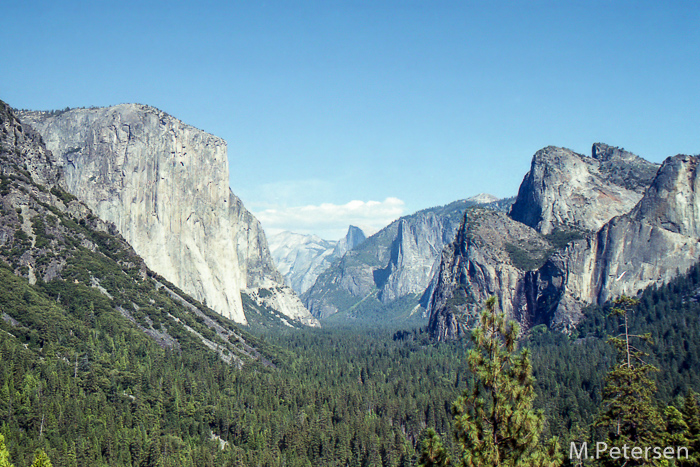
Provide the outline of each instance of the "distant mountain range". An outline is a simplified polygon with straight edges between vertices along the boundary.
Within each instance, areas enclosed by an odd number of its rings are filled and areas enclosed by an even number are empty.
[[[358,227],[350,226],[345,237],[338,241],[324,240],[317,236],[300,234],[287,231],[271,236],[269,240],[269,245],[272,256],[280,272],[285,278],[287,282],[297,293],[302,294],[312,286],[319,274],[326,270],[334,261],[341,257],[348,251],[354,248],[366,239],[365,233]]]
[[[587,304],[600,304],[621,294],[635,295],[649,285],[664,283],[684,272],[700,258],[700,206],[697,156],[674,155],[659,166],[621,149],[596,142],[589,157],[564,148],[548,147],[537,152],[515,198],[500,199],[484,194],[404,216],[368,238],[362,230],[351,225],[345,238],[337,242],[285,232],[271,238],[270,247],[260,224],[228,187],[226,142],[151,107],[133,104],[56,112],[14,112],[3,104],[5,130],[2,151],[11,160],[2,182],[5,207],[0,230],[2,256],[16,274],[34,283],[60,278],[70,260],[67,251],[25,253],[46,231],[52,239],[52,218],[36,207],[43,203],[125,241],[147,270],[234,322],[290,326],[319,326],[319,321],[414,324],[429,322],[430,330],[437,339],[453,338],[467,330],[486,297],[496,294],[501,309],[520,322],[525,330],[540,323],[569,333],[576,327]],[[92,240],[80,241],[89,249],[95,247]],[[32,185],[16,191],[19,181]],[[93,287],[103,287],[96,275]]]
[[[304,303],[313,315],[321,319],[330,318],[353,321],[379,319],[383,316],[391,321],[412,317],[418,318],[424,315],[427,302],[423,299],[438,265],[442,249],[452,241],[463,217],[466,208],[478,205],[497,210],[507,210],[513,199],[499,200],[492,196],[483,194],[444,206],[427,209],[398,219],[345,254],[319,275],[314,284],[302,296]]]

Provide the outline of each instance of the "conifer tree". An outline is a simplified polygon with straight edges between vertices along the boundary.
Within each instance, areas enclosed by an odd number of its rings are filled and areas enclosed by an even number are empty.
[[[528,351],[516,352],[519,327],[515,321],[506,322],[505,314],[496,312],[496,297],[491,297],[486,303],[480,317],[480,324],[472,333],[474,348],[468,352],[468,363],[475,381],[454,404],[453,411],[455,418],[456,438],[461,449],[460,466],[558,466],[561,462],[556,438],[552,438],[545,447],[540,444],[539,436],[543,428],[544,417],[541,412],[533,410],[534,380]]]
[[[596,422],[596,426],[608,428],[607,444],[610,449],[614,447],[622,448],[626,445],[631,447],[636,446],[643,448],[657,445],[661,433],[665,431],[665,425],[654,400],[656,385],[649,375],[659,369],[643,361],[646,354],[633,345],[633,339],[639,339],[651,343],[650,334],[638,335],[631,334],[629,328],[629,315],[638,304],[638,300],[623,296],[615,301],[611,314],[620,318],[620,334],[607,340],[618,350],[618,363],[607,375],[602,409]],[[629,465],[645,465],[646,459],[626,459]],[[603,464],[618,465],[618,461],[611,458],[603,457]]]
[[[30,467],[52,467],[52,463],[46,453],[42,450],[38,450],[35,455],[34,460]]]
[[[441,438],[433,428],[429,428],[426,432],[426,436],[422,444],[422,449],[418,465],[421,467],[446,467],[451,465],[451,460],[444,447]]]
[[[470,350],[467,359],[471,371],[475,378],[474,385],[458,398],[453,407],[457,440],[462,451],[461,464],[465,466],[501,465],[506,466],[555,466],[562,463],[557,451],[556,438],[551,440],[546,448],[540,445],[539,437],[543,427],[544,417],[541,411],[535,411],[532,407],[535,394],[529,351],[516,352],[519,327],[515,321],[506,322],[505,313],[496,313],[496,297],[491,297],[486,302],[486,309],[481,313],[479,326],[471,333],[475,348]]]
[[[1,433],[0,436],[0,467],[13,467],[9,460],[10,455],[8,450],[5,444],[4,437]]]
[[[700,465],[700,406],[697,399],[697,395],[690,390],[686,395],[682,409],[682,417],[687,429],[684,434],[685,436],[684,445],[688,447],[690,455],[688,460],[683,459],[679,461],[679,465]]]

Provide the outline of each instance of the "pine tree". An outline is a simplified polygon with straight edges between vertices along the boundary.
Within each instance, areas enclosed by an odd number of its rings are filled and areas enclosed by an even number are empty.
[[[461,466],[558,466],[561,461],[556,438],[552,438],[545,447],[540,444],[539,437],[543,428],[544,418],[541,411],[535,411],[532,407],[534,396],[534,380],[528,351],[516,352],[519,325],[513,321],[507,322],[503,313],[496,313],[496,299],[492,296],[486,303],[480,317],[480,324],[472,333],[474,348],[468,352],[468,363],[475,380],[472,385],[454,404],[453,411],[455,417],[456,437],[461,450]]]
[[[43,450],[38,450],[35,455],[34,460],[30,467],[52,467],[52,464],[49,458]]]
[[[632,340],[639,339],[651,343],[650,334],[638,335],[629,334],[629,315],[638,304],[638,300],[623,296],[614,302],[614,307],[611,311],[611,315],[618,316],[621,321],[620,326],[621,333],[607,340],[618,350],[619,362],[607,375],[602,409],[596,422],[596,426],[608,428],[608,449],[638,446],[642,448],[658,445],[659,433],[665,431],[665,426],[654,400],[656,386],[649,374],[659,370],[642,359],[647,355],[633,345]],[[644,465],[645,459],[626,459],[629,465]],[[602,464],[618,465],[618,461],[604,455]]]
[[[10,455],[8,450],[5,444],[4,437],[1,433],[0,436],[0,467],[13,467],[9,460]]]
[[[690,455],[688,460],[683,459],[679,461],[680,465],[700,465],[700,406],[698,403],[697,394],[689,390],[684,400],[682,411],[682,417],[687,429],[685,433],[685,446],[689,448]]]
[[[451,465],[451,460],[444,447],[440,437],[433,428],[429,428],[426,432],[426,436],[422,444],[422,450],[419,459],[418,467],[446,467]]]
[[[544,422],[543,412],[533,410],[532,405],[535,395],[529,351],[516,352],[519,327],[515,321],[506,322],[505,313],[496,313],[496,297],[491,297],[486,302],[486,309],[481,313],[479,326],[472,332],[474,348],[469,351],[467,359],[471,371],[475,378],[474,384],[453,405],[457,440],[462,452],[461,463],[465,466],[499,465],[508,466],[555,466],[562,463],[557,451],[556,439],[551,439],[547,448],[540,445],[539,438]]]

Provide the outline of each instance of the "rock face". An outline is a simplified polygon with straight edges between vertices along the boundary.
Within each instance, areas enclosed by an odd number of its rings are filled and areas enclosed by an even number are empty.
[[[358,227],[350,225],[346,236],[337,242],[333,251],[333,255],[337,258],[342,257],[346,253],[359,245],[366,240],[366,236],[363,230]]]
[[[238,262],[240,266],[245,288],[273,287],[283,284],[284,280],[277,268],[271,255],[265,234],[260,223],[243,205],[242,201],[230,191],[229,204],[229,210],[230,218],[237,227],[236,232],[236,243],[238,258]]]
[[[134,338],[133,329],[137,329],[162,347],[180,351],[185,343],[189,350],[194,346],[218,356],[223,362],[240,367],[255,360],[267,366],[273,365],[248,344],[240,331],[227,320],[217,316],[201,304],[156,276],[117,231],[115,225],[94,215],[89,207],[58,185],[62,171],[52,153],[47,150],[38,133],[18,119],[10,107],[0,100],[0,263],[35,286],[33,291],[45,296],[39,315],[32,313],[24,302],[5,303],[1,314],[19,334],[7,333],[12,340],[30,331],[48,339],[58,339],[69,347],[85,337],[85,329],[92,329],[96,322],[109,323],[108,328],[118,336]],[[74,327],[75,317],[70,316],[76,307],[85,317],[86,328]],[[8,283],[6,272],[0,288],[21,286],[22,282],[14,278]],[[95,304],[95,313],[85,307],[85,299]]]
[[[11,268],[16,275],[25,277],[34,285],[39,277],[46,281],[58,276],[65,266],[65,261],[61,258],[63,251],[67,249],[65,242],[68,232],[55,222],[56,216],[51,214],[49,207],[60,206],[64,211],[68,208],[55,196],[49,190],[56,185],[60,173],[55,159],[34,130],[22,124],[8,105],[0,100],[0,256]],[[52,243],[41,239],[37,242],[39,236],[57,239]]]
[[[564,148],[548,147],[539,151],[534,155],[529,173],[525,177],[511,211],[511,218],[534,228],[545,235],[559,228],[573,228],[581,230],[596,231],[611,218],[628,212],[641,198],[656,173],[658,166],[621,149],[597,143],[593,146],[592,157],[586,157]]]
[[[538,318],[533,312],[530,293],[531,272],[545,262],[553,247],[546,238],[530,227],[511,219],[503,213],[481,209],[470,209],[466,213],[455,240],[444,249],[428,307],[430,315],[429,330],[439,341],[457,337],[474,322],[485,300],[494,294],[498,299],[498,307],[508,315],[528,324],[540,324],[533,322]]]
[[[283,232],[271,237],[270,250],[280,272],[285,278],[288,284],[298,293],[302,294],[312,286],[320,274],[327,269],[336,260],[365,240],[365,233],[359,228],[351,225],[345,237],[337,242],[324,240],[314,235],[306,235],[289,232]]]
[[[594,188],[583,186],[580,180],[562,180],[561,160],[571,158],[570,151],[548,148],[537,153],[533,161],[533,170],[525,179],[511,213],[549,234],[539,239],[549,242],[549,247],[541,246],[546,255],[529,263],[520,261],[524,255],[512,246],[506,245],[510,263],[493,251],[502,249],[497,238],[479,244],[477,240],[487,235],[510,231],[503,220],[501,225],[474,227],[467,222],[454,242],[443,254],[438,283],[432,292],[430,304],[430,330],[439,339],[454,338],[468,327],[470,318],[488,296],[497,295],[504,311],[527,327],[543,323],[563,331],[571,331],[581,319],[583,307],[588,304],[601,304],[622,294],[634,296],[650,285],[664,283],[686,271],[700,259],[699,240],[700,199],[696,194],[700,187],[697,175],[698,157],[676,155],[666,160],[637,203],[626,212],[608,220],[594,232],[569,231],[564,235],[559,229],[569,227],[590,228],[612,212],[608,196],[598,197],[594,193],[623,193],[621,189],[639,193],[648,178],[649,164],[640,163],[635,156],[604,145],[595,145],[593,155],[602,161],[594,173],[605,172],[607,178],[593,177],[590,171],[580,170],[580,163],[575,160],[573,172],[592,183]],[[585,193],[591,205],[586,206],[570,201],[576,194],[559,187],[565,182],[577,186]],[[547,195],[558,191],[561,197],[553,207],[547,204]],[[568,217],[563,215],[565,206],[570,207]],[[555,166],[550,170],[544,160],[548,160]],[[550,213],[526,217],[527,213]],[[608,186],[600,186],[601,180],[608,180]],[[541,176],[531,177],[535,169]],[[526,201],[542,203],[530,206]],[[592,220],[586,226],[584,216]],[[495,281],[493,268],[499,271]],[[508,232],[503,238],[513,238]]]
[[[700,259],[700,181],[697,170],[700,158],[691,156],[678,155],[667,159],[660,168],[656,177],[643,198],[628,214],[614,219],[607,223],[588,244],[579,246],[570,252],[569,258],[583,258],[588,264],[594,264],[593,274],[580,278],[571,276],[566,283],[567,293],[586,302],[600,303],[623,294],[635,295],[641,290],[651,285],[666,282],[680,274],[685,272]]]
[[[261,227],[229,189],[226,144],[223,140],[188,125],[152,107],[134,104],[126,104],[107,108],[76,109],[55,115],[39,112],[24,112],[19,117],[33,126],[43,137],[48,147],[57,157],[63,173],[62,185],[89,206],[100,218],[114,223],[119,231],[151,268],[197,299],[205,300],[208,306],[239,323],[246,323],[240,290],[281,284],[281,277],[273,265]],[[288,311],[291,316],[304,312],[296,308]]]
[[[446,206],[428,209],[399,219],[369,238],[346,254],[320,275],[314,284],[303,296],[304,303],[313,315],[323,319],[340,312],[356,309],[361,303],[375,308],[390,307],[398,300],[408,298],[402,310],[392,309],[393,313],[410,312],[418,306],[438,267],[442,249],[452,241],[459,226],[465,209],[479,203],[472,200],[461,200]]]

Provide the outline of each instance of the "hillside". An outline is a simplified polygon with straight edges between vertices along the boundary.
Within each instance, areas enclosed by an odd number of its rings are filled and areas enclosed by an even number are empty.
[[[73,109],[61,112],[19,112],[19,118],[37,130],[54,156],[55,164],[60,167],[61,177],[57,184],[86,204],[97,217],[112,224],[150,268],[227,318],[242,324],[247,322],[241,293],[245,293],[258,304],[273,308],[289,321],[302,325],[318,324],[303,306],[294,292],[286,286],[271,257],[261,225],[229,187],[229,167],[226,141],[191,126],[156,108],[137,104],[122,104],[105,108]]]
[[[467,208],[479,205],[495,210],[508,209],[511,200],[497,200],[478,198],[455,201],[445,206],[431,208],[400,218],[367,239],[334,263],[319,276],[315,283],[302,297],[304,303],[313,315],[323,320],[332,317],[334,322],[404,322],[420,323],[425,320],[426,299],[431,286],[431,281],[438,265],[442,249],[452,241]]]

